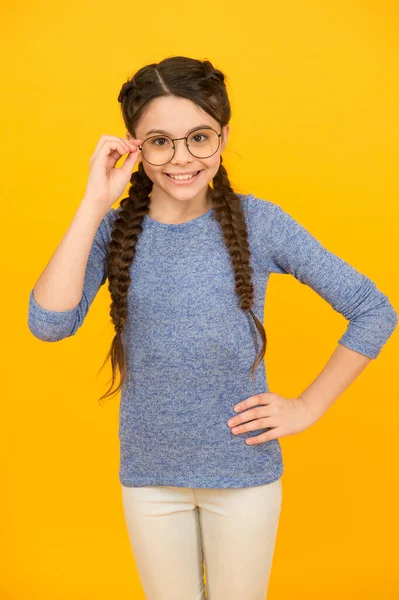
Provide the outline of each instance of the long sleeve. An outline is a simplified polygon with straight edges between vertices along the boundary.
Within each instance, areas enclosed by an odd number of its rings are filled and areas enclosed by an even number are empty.
[[[38,304],[34,296],[34,289],[30,290],[28,308],[28,328],[34,336],[43,341],[59,341],[74,334],[80,328],[99,289],[107,281],[107,246],[110,239],[113,223],[117,213],[117,209],[111,208],[106,214],[97,229],[89,255],[86,268],[82,297],[78,305],[71,310],[59,311],[48,310]]]
[[[300,282],[309,286],[349,321],[346,330],[337,342],[371,358],[376,358],[396,327],[398,320],[398,315],[385,294],[380,291],[372,280],[326,248],[303,226],[288,213],[275,203],[257,198],[251,194],[249,208],[255,220],[256,254],[270,273],[291,274]]]

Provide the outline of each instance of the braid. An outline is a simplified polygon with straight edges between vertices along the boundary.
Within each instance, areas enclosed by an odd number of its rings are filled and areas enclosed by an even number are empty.
[[[222,164],[222,155],[220,158],[221,164],[213,180],[213,204],[215,212],[215,217],[220,223],[224,240],[231,257],[235,273],[236,291],[240,298],[240,308],[249,312],[262,339],[262,346],[251,369],[252,381],[254,380],[254,373],[265,354],[267,340],[265,331],[262,323],[252,310],[254,299],[254,289],[252,278],[253,269],[250,263],[250,253],[246,223],[239,198],[232,189],[226,169]]]
[[[114,392],[113,396],[119,391],[126,376],[126,355],[123,347],[122,334],[125,327],[127,316],[127,295],[130,282],[130,276],[129,271],[135,255],[135,246],[142,228],[141,223],[149,208],[149,194],[152,189],[153,183],[146,174],[141,161],[138,170],[132,174],[130,181],[132,185],[129,189],[129,195],[120,201],[120,210],[114,224],[109,245],[108,260],[108,286],[111,296],[110,314],[116,333],[108,354],[101,368],[103,367],[107,359],[111,356],[112,373],[112,382],[110,387],[100,400],[108,395],[115,383],[116,362],[120,367],[120,382],[118,387]]]

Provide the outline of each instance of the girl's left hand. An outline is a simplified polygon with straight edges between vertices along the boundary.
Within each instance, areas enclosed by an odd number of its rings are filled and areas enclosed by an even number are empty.
[[[309,427],[318,420],[317,416],[313,413],[301,398],[286,398],[275,393],[268,392],[258,394],[242,401],[234,406],[234,411],[240,413],[228,421],[227,425],[232,428],[232,433],[237,434],[271,427],[269,431],[256,436],[249,437],[245,440],[247,444],[258,444],[289,435],[298,433]]]

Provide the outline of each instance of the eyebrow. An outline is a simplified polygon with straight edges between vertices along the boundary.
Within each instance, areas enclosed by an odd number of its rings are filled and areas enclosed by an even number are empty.
[[[160,129],[149,129],[151,130],[147,131],[145,135],[147,135],[153,133],[161,133],[167,135],[171,137],[173,135],[168,132],[164,130]],[[196,127],[192,128],[188,133],[198,128],[210,128],[212,127],[208,124],[201,124]]]

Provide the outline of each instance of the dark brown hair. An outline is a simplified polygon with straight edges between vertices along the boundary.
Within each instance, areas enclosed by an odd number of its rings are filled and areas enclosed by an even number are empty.
[[[137,124],[151,101],[162,96],[182,97],[190,100],[216,120],[223,127],[230,122],[231,110],[223,73],[206,60],[202,61],[181,56],[174,56],[143,67],[130,79],[123,84],[118,97],[126,129],[134,138]],[[99,400],[115,394],[121,389],[126,378],[126,362],[122,338],[127,316],[127,293],[130,282],[129,269],[135,255],[135,246],[142,227],[142,220],[149,210],[151,192],[153,183],[144,171],[143,164],[139,162],[138,170],[132,173],[128,197],[122,198],[109,243],[108,264],[109,290],[112,298],[110,314],[116,332],[107,356],[100,370],[111,355],[112,381],[110,388]],[[266,351],[266,334],[262,323],[253,312],[254,287],[251,276],[253,271],[250,262],[250,252],[246,224],[239,197],[233,190],[221,156],[219,169],[213,179],[212,198],[215,217],[220,224],[223,237],[231,258],[235,274],[235,289],[240,299],[240,308],[249,312],[262,339],[263,344],[251,368],[252,378]],[[117,388],[112,392],[118,366],[120,373],[120,382]]]

